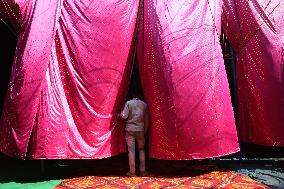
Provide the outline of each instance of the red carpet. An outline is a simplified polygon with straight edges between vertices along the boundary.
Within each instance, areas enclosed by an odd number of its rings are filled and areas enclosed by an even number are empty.
[[[124,177],[112,177],[90,176],[83,177],[71,179],[67,179],[61,182],[55,189],[91,189],[95,188],[113,189],[120,188],[118,189],[131,188],[151,189],[156,188],[165,188],[169,189],[174,188],[180,189],[187,188],[200,189],[204,188],[225,189],[265,189],[270,188],[248,177],[235,172],[229,171],[228,172],[222,171],[216,171],[206,174],[195,177],[164,178],[158,177],[134,177],[130,178]]]

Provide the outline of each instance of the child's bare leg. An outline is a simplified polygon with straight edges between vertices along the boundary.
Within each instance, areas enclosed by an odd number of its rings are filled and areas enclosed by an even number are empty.
[[[140,173],[142,173],[142,175],[145,171],[145,149],[144,151],[145,145],[145,141],[144,132],[139,132],[135,133],[137,134],[137,140],[139,152],[139,156],[140,164],[139,163]]]
[[[135,140],[134,136],[127,132],[126,133],[126,140],[128,148],[128,154],[129,162],[130,174],[136,175],[135,174]]]

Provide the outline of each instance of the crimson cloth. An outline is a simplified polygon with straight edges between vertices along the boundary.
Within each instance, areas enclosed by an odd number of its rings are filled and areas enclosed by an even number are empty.
[[[0,149],[3,153],[16,157],[24,158],[27,153],[28,142],[30,146],[30,155],[31,159],[52,158],[100,158],[112,156],[120,153],[125,152],[124,125],[117,115],[123,105],[123,100],[126,95],[131,71],[130,51],[135,26],[138,8],[138,1],[97,0],[93,1],[86,0],[78,1],[46,0],[42,1],[34,0],[18,1],[21,13],[21,29],[9,88],[1,121],[0,132]]]
[[[242,141],[269,146],[284,146],[284,66],[284,1],[280,0],[255,0],[251,1],[241,0],[226,0],[224,4],[223,25],[224,30],[232,46],[236,52],[237,58],[237,76],[238,98],[238,129],[240,138]]]
[[[183,1],[144,0],[144,17],[143,24],[144,30],[140,29],[139,42],[138,50],[142,85],[149,107],[151,121],[150,144],[150,156],[161,159],[168,159],[172,160],[181,159],[194,159],[215,157],[230,154],[239,150],[235,125],[227,78],[224,65],[219,39],[221,27],[221,1],[212,0],[212,1],[203,0],[190,3]]]
[[[112,156],[125,151],[124,125],[117,115],[119,113],[126,95],[131,73],[132,44],[138,12],[139,0],[125,1],[118,0],[76,1],[50,0],[45,1],[31,0],[18,0],[21,30],[20,34],[8,92],[0,126],[0,151],[14,157],[24,158],[27,154],[28,143],[30,146],[29,154],[31,159],[56,158],[100,158]],[[150,155],[155,158],[170,159],[190,159],[214,157],[233,153],[239,150],[236,132],[226,76],[219,41],[221,22],[221,12],[222,1],[205,0],[192,2],[144,0],[144,15],[140,22],[138,45],[139,62],[143,88],[149,108],[152,126],[150,133]]]

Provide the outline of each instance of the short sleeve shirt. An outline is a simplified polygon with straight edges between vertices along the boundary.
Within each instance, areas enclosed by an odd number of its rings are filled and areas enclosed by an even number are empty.
[[[134,98],[133,100],[127,101],[122,112],[120,114],[123,119],[126,119],[126,130],[129,131],[144,131],[144,116],[147,108],[147,104],[139,99],[138,98]]]

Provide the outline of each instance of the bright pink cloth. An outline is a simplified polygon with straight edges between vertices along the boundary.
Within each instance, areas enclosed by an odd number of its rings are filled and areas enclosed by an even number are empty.
[[[17,0],[15,5],[12,0],[6,0],[0,6],[1,15],[17,29],[21,24],[21,30],[8,92],[0,125],[0,151],[11,156],[24,158],[30,143],[30,157],[34,159],[47,158],[100,158],[112,156],[125,151],[124,126],[117,115],[122,107],[130,77],[132,43],[138,8],[138,0],[124,1],[113,0],[81,1],[47,0]],[[190,2],[155,0],[144,0],[144,16],[140,23],[138,54],[143,87],[150,112],[152,126],[150,132],[150,155],[155,158],[170,159],[194,159],[220,156],[239,151],[228,87],[219,41],[222,0],[203,0]],[[272,146],[284,146],[284,88],[283,84],[284,44],[284,2],[280,0],[271,1],[267,0],[224,0],[223,26],[228,37],[238,56],[237,66],[239,125],[239,133],[241,140],[258,144]],[[19,7],[21,17],[14,14]]]
[[[87,0],[77,1],[49,0],[40,1],[36,0],[20,1],[22,30],[20,35],[8,93],[0,128],[0,149],[3,153],[16,157],[24,158],[27,153],[27,147],[32,133],[30,153],[32,159],[49,158],[100,158],[112,156],[125,151],[124,126],[117,115],[123,103],[130,75],[131,44],[135,28],[138,6],[138,0],[127,1],[107,0],[101,0],[91,1]]]
[[[144,0],[144,20],[140,30],[138,51],[139,53],[139,63],[143,88],[149,108],[151,118],[150,139],[150,156],[161,159],[169,159],[173,160],[182,159],[195,159],[215,157],[237,152],[239,149],[231,102],[229,93],[228,82],[223,62],[221,48],[219,42],[221,19],[221,1],[211,0],[199,0],[191,3],[184,1]]]
[[[238,97],[238,128],[240,140],[261,145],[274,146],[284,146],[284,68],[283,70],[284,61],[284,1],[280,0],[254,0],[250,1],[244,0],[224,0],[224,11],[223,24],[224,30],[229,40],[237,55],[237,75]]]

